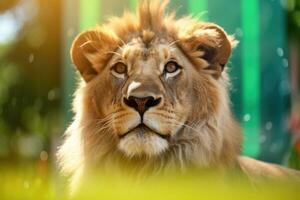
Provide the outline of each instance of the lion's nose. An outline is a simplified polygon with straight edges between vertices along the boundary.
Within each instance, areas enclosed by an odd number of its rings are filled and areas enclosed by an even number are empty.
[[[138,111],[141,116],[143,116],[144,112],[148,110],[149,108],[157,106],[161,101],[161,98],[159,98],[155,99],[155,98],[151,96],[145,97],[142,98],[133,96],[129,96],[129,98],[124,98],[124,103],[128,106],[133,108],[137,111]]]

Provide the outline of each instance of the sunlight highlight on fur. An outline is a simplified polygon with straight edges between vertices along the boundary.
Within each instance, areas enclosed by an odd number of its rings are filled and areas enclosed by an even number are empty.
[[[71,190],[76,191],[79,183],[83,183],[85,178],[94,173],[108,173],[113,171],[130,172],[134,174],[146,174],[165,173],[171,170],[177,170],[183,172],[190,167],[200,169],[213,168],[222,169],[234,169],[238,171],[246,171],[250,178],[265,175],[282,177],[286,176],[290,177],[290,171],[274,165],[268,165],[272,170],[258,162],[240,158],[241,142],[242,138],[240,128],[234,118],[230,109],[230,101],[228,92],[230,84],[226,68],[232,49],[236,44],[234,37],[230,36],[218,25],[199,21],[191,17],[175,18],[175,14],[165,12],[168,1],[152,0],[140,1],[136,14],[125,12],[122,17],[113,17],[106,24],[79,34],[74,40],[71,50],[71,58],[82,78],[76,92],[73,107],[75,114],[74,121],[65,134],[65,140],[58,152],[58,160],[63,173],[70,177]],[[122,63],[123,70],[115,76],[111,71],[118,62]],[[173,62],[170,68],[166,67],[168,62]],[[253,166],[260,166],[259,170],[254,170]]]

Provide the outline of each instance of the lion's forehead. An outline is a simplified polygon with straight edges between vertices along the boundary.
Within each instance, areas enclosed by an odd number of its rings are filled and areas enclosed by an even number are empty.
[[[175,56],[176,52],[176,47],[172,46],[171,44],[164,40],[158,40],[154,42],[147,44],[142,41],[137,40],[133,40],[132,42],[125,45],[124,46],[121,50],[122,59],[124,59],[129,65],[129,69],[138,69],[147,67],[146,69],[158,70],[158,71],[162,72],[163,68],[163,66],[168,59]]]

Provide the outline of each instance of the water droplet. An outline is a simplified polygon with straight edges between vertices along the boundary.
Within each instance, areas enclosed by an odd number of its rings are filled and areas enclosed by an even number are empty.
[[[288,95],[290,92],[290,84],[288,80],[283,80],[280,82],[279,89],[280,94],[284,95]]]
[[[57,96],[58,93],[56,89],[53,89],[49,91],[48,94],[48,100],[51,101],[55,100],[57,97]]]
[[[265,126],[266,130],[271,130],[273,125],[272,122],[271,123],[270,121],[266,123]]]
[[[29,182],[28,181],[24,181],[23,185],[25,189],[28,189],[29,187]]]
[[[31,53],[28,58],[29,63],[33,63],[34,61],[34,55],[35,54]]]
[[[235,32],[238,37],[242,37],[243,36],[243,32],[241,28],[236,28]]]
[[[276,144],[278,143],[273,143],[270,147],[270,152],[274,153],[278,151],[278,147],[280,147]]]
[[[267,138],[263,133],[260,137],[260,143],[264,143],[266,140]]]
[[[282,60],[283,67],[287,68],[289,64],[288,61],[289,60],[285,58],[283,59]]]
[[[67,31],[67,36],[69,37],[73,37],[75,32],[74,29],[75,28],[69,28]]]
[[[40,159],[43,161],[47,161],[48,159],[48,153],[46,151],[42,151],[40,154]]]
[[[251,115],[249,114],[245,114],[243,118],[244,121],[246,122],[250,120],[251,119]]]
[[[34,133],[31,134],[27,136],[22,136],[18,139],[17,143],[18,148],[18,152],[24,157],[31,158],[38,157],[43,148],[43,144],[42,139],[43,138],[36,136],[40,134]],[[21,132],[20,135],[22,135]]]
[[[284,52],[282,48],[278,47],[276,51],[277,51],[277,55],[281,57],[284,55]]]

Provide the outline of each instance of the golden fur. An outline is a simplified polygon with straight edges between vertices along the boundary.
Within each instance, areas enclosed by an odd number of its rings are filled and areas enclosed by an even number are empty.
[[[126,12],[121,18],[113,17],[106,25],[81,33],[75,40],[71,49],[71,57],[83,79],[79,85],[75,94],[74,105],[75,119],[71,126],[66,130],[65,140],[58,153],[59,163],[64,174],[70,175],[73,189],[85,174],[91,169],[111,170],[112,166],[139,171],[163,171],[175,167],[185,169],[190,166],[197,167],[239,168],[239,162],[245,171],[252,170],[244,163],[250,163],[239,157],[241,145],[241,139],[240,128],[233,118],[229,106],[228,88],[229,82],[225,67],[236,41],[220,27],[211,23],[203,23],[189,17],[176,20],[173,13],[165,14],[166,1],[142,1],[139,6],[136,15]],[[123,99],[131,95],[140,95],[145,93],[161,99],[159,104],[144,113],[144,122],[151,130],[133,130],[141,121],[140,116],[137,112],[124,104]],[[170,60],[175,60],[182,68],[177,75],[171,74],[164,75],[164,65]],[[126,64],[128,72],[125,76],[112,72],[112,68],[118,61]]]

